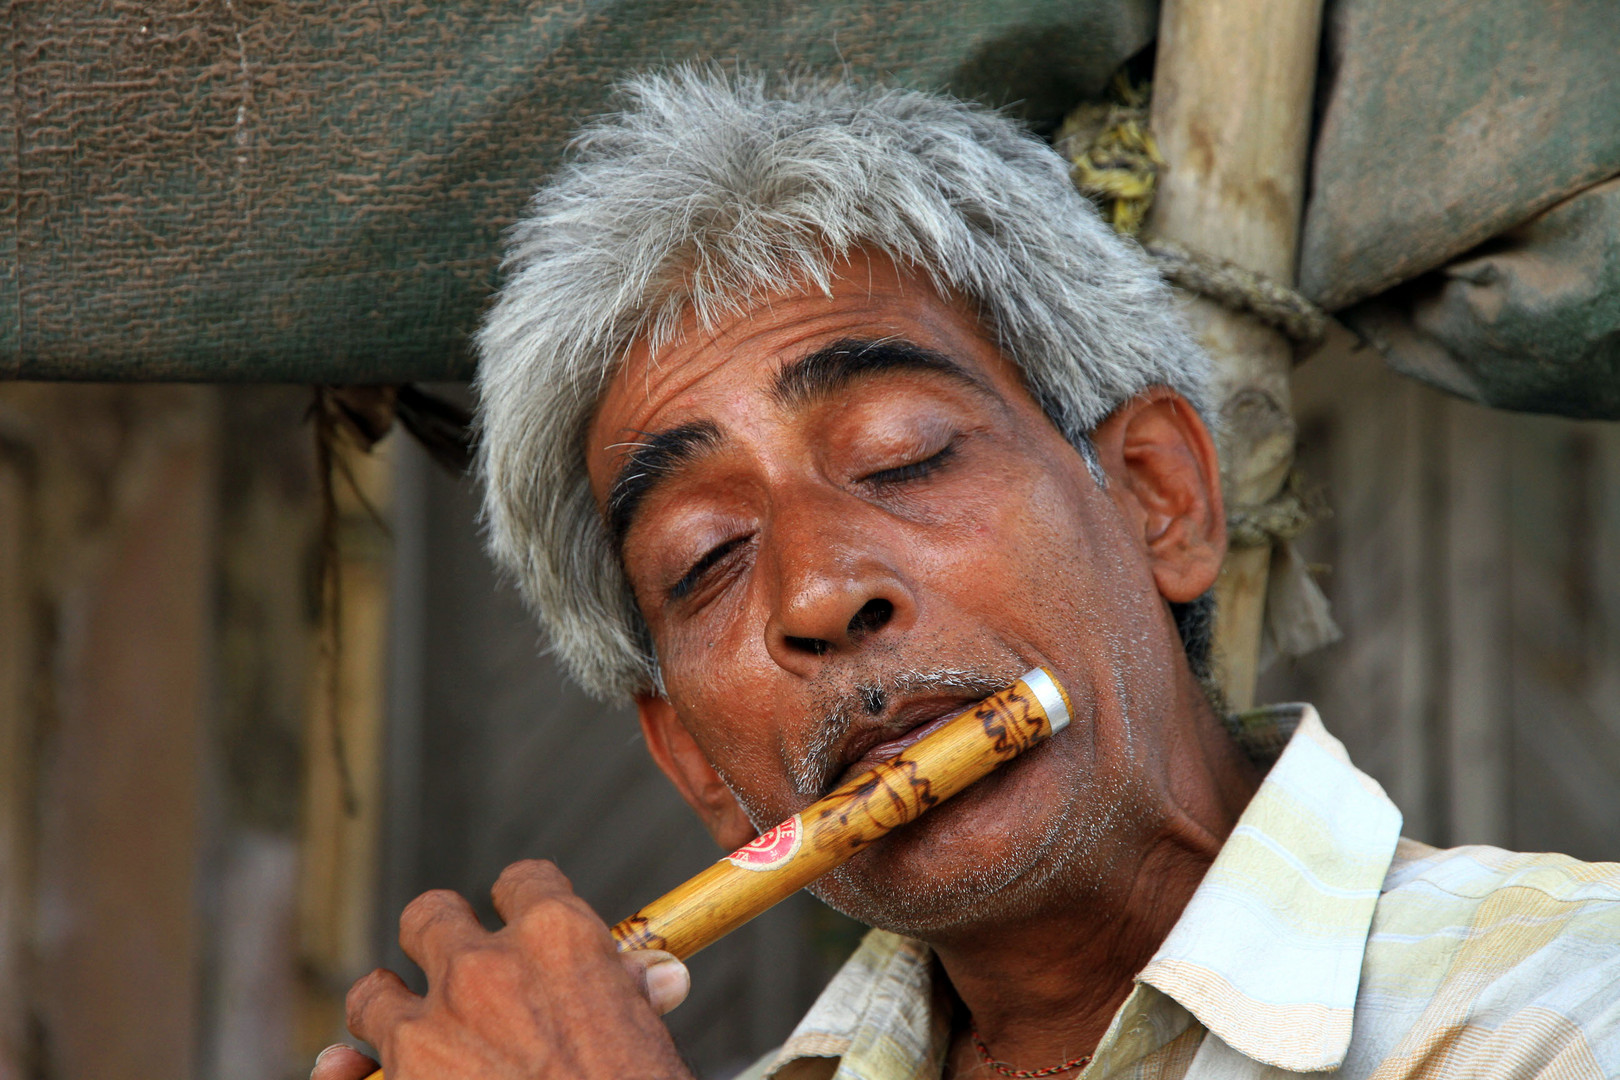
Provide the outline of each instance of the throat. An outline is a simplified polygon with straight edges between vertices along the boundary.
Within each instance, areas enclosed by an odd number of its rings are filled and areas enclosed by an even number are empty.
[[[1171,931],[1214,857],[1214,849],[1191,850],[1177,842],[1154,845],[1115,900],[1094,895],[1012,925],[980,928],[933,944],[953,1008],[949,1076],[959,1079],[1006,1076],[997,1064],[1021,1076],[1049,1068],[1042,1076],[1075,1076],[1083,1066],[1058,1069],[1092,1053],[1135,986],[1135,979]]]

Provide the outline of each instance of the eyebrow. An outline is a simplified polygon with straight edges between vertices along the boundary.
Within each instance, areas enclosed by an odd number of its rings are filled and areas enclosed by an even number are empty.
[[[771,382],[770,396],[778,405],[798,409],[827,398],[863,378],[896,371],[924,372],[944,376],[999,400],[999,395],[980,377],[947,355],[903,339],[840,339],[782,367]],[[639,441],[623,444],[631,447],[608,492],[607,521],[616,546],[621,546],[639,508],[656,487],[682,467],[725,444],[724,434],[714,422],[703,420],[652,433],[635,431]]]
[[[616,544],[621,544],[640,505],[657,485],[680,467],[723,445],[724,437],[718,426],[709,421],[699,421],[654,433],[636,432],[642,440],[628,444],[631,448],[609,491],[607,502],[609,526]]]
[[[831,396],[863,377],[899,371],[926,372],[945,376],[993,397],[997,396],[987,383],[975,373],[944,354],[903,339],[841,339],[783,366],[772,381],[771,395],[778,404],[792,408],[800,408]]]

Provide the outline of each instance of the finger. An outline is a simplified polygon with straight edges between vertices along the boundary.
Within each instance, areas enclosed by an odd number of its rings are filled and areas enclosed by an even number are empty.
[[[668,1013],[684,1001],[690,990],[690,975],[686,965],[670,953],[656,950],[637,950],[620,955],[620,960],[659,1016]]]
[[[545,860],[523,860],[507,866],[492,888],[492,897],[497,912],[505,923],[510,924],[518,920],[527,910],[544,901],[575,896],[570,881],[552,862]]]
[[[403,951],[423,969],[432,984],[444,978],[446,960],[453,953],[481,940],[486,934],[469,903],[457,893],[449,890],[432,890],[417,897],[405,909],[401,916],[399,941]]]
[[[384,969],[377,969],[359,980],[351,987],[346,998],[346,1022],[350,1032],[380,1050],[385,1050],[394,1027],[401,1021],[415,1014],[422,1000],[411,992],[397,974]]]
[[[543,860],[527,860],[507,866],[493,887],[492,894],[497,909],[506,923],[504,934],[515,936],[537,955],[567,964],[593,956],[592,962],[605,961],[618,955],[608,928],[586,901],[576,894],[568,880],[554,864]]]
[[[366,1080],[378,1067],[378,1063],[353,1048],[343,1044],[337,1044],[322,1051],[318,1056],[309,1080]]]

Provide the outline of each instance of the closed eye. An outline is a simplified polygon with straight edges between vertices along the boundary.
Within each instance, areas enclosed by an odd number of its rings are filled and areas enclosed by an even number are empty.
[[[747,541],[750,537],[745,535],[723,542],[700,557],[669,590],[669,597],[671,601],[683,599],[701,582],[704,576],[740,545]]]
[[[957,453],[956,440],[953,440],[932,456],[916,462],[877,471],[860,478],[860,483],[883,487],[901,484],[928,477],[951,461]]]

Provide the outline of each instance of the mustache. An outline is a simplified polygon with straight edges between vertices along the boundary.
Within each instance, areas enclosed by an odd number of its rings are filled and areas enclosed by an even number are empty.
[[[801,755],[789,765],[788,774],[796,792],[803,796],[825,796],[845,767],[837,752],[858,718],[879,718],[894,702],[915,696],[931,694],[964,694],[984,698],[1013,684],[1025,671],[1015,660],[998,663],[990,662],[968,666],[941,666],[930,668],[898,668],[871,678],[860,679],[846,689],[826,695],[817,702],[823,716]]]

